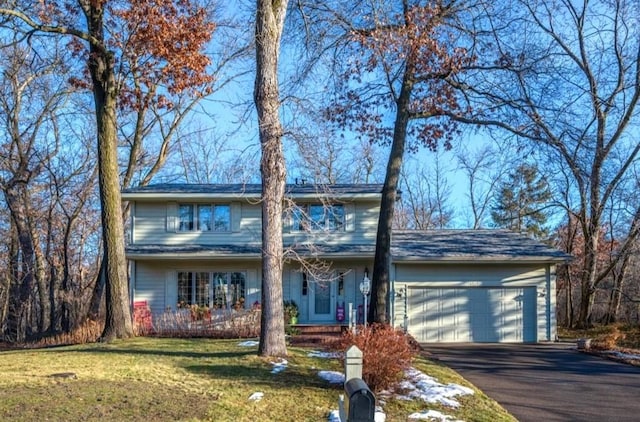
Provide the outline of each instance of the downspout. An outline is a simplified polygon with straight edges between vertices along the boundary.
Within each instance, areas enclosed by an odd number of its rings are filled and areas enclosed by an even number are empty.
[[[393,258],[391,258],[391,262],[389,270],[389,274],[390,284],[388,306],[387,312],[389,313],[390,318],[389,320],[392,327],[396,327],[395,315],[396,303],[396,289],[395,285],[396,273],[396,266],[393,262]]]

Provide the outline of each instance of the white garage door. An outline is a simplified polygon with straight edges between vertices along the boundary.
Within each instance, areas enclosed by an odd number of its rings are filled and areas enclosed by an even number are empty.
[[[481,288],[410,288],[408,300],[409,332],[420,342],[536,342],[536,303],[535,288]]]

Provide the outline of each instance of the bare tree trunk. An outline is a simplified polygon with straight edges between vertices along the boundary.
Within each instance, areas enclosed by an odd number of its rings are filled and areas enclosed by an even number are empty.
[[[46,272],[45,259],[39,243],[35,243],[35,279],[38,289],[39,308],[38,317],[38,329],[39,335],[43,335],[50,330],[51,316],[51,305],[49,299],[49,283],[46,276]]]
[[[101,340],[108,341],[118,338],[127,338],[134,336],[130,308],[124,244],[124,226],[122,218],[121,200],[117,154],[117,121],[116,114],[117,94],[114,67],[115,60],[112,54],[104,49],[105,42],[101,42],[101,47],[91,42],[90,49],[89,69],[92,79],[97,122],[98,144],[98,169],[105,268],[106,316],[105,325]],[[98,4],[97,6],[89,6],[85,9],[89,32],[99,40],[104,41],[103,10]]]
[[[11,218],[11,238],[9,251],[10,273],[8,284],[8,302],[5,325],[4,337],[5,341],[12,342],[19,342],[23,341],[25,336],[24,327],[24,308],[26,304],[21,296],[21,288],[23,281],[21,278],[20,263],[20,248],[15,222]]]
[[[98,320],[104,309],[105,303],[105,260],[103,255],[101,259],[97,259],[97,265],[99,265],[99,270],[97,274],[91,297],[87,314],[89,319],[94,320]]]
[[[572,286],[573,278],[568,270],[567,283],[567,288],[566,286],[567,294],[566,301],[567,323],[567,327],[573,327],[574,323],[574,318],[573,314],[574,310],[573,305],[573,290]]]
[[[585,235],[585,246],[584,269],[583,275],[581,281],[581,300],[579,304],[578,314],[576,323],[579,328],[587,328],[591,326],[592,309],[595,298],[595,294],[597,281],[597,255],[599,239],[598,232],[598,226],[590,227],[591,232],[589,236]]]
[[[391,149],[387,166],[385,179],[383,187],[380,211],[377,232],[371,291],[371,304],[367,318],[370,321],[385,323],[389,321],[387,309],[387,299],[390,287],[390,277],[389,272],[391,261],[391,236],[394,212],[401,169],[404,155],[409,119],[409,108],[410,98],[413,86],[409,76],[413,74],[413,66],[411,62],[407,62],[401,90],[397,103],[397,108]]]
[[[2,275],[0,279],[0,338],[4,338],[5,329],[6,329],[5,325],[8,312],[9,300],[9,292],[11,283],[11,279],[9,271],[5,271]]]
[[[618,318],[620,309],[623,290],[625,283],[625,279],[627,275],[627,271],[630,260],[630,254],[626,254],[620,265],[619,271],[613,271],[612,276],[614,284],[610,294],[607,310],[604,319],[605,323],[609,324],[617,322],[619,318]]]
[[[273,2],[266,0],[258,0],[257,5],[255,34],[256,44],[256,77],[254,91],[254,100],[258,115],[260,140],[262,152],[261,163],[262,189],[262,299],[261,332],[258,353],[263,356],[283,356],[287,354],[284,329],[282,278],[283,262],[282,218],[286,172],[281,138],[283,134],[279,114],[278,60],[280,48],[280,43],[288,1]]]
[[[34,287],[39,286],[40,299],[42,299],[42,290],[38,278],[43,276],[38,268],[38,262],[35,256],[42,254],[37,249],[29,221],[30,216],[26,199],[28,195],[25,182],[20,179],[9,182],[4,192],[7,204],[9,209],[17,243],[14,259],[18,268],[14,273],[15,277],[12,281],[10,292],[11,310],[8,322],[8,334],[11,341],[21,342],[25,340],[27,335],[24,329],[26,307]],[[43,322],[40,314],[38,320],[40,326]]]

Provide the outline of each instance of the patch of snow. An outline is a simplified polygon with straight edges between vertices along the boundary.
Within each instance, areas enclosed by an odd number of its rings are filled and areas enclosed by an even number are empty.
[[[377,422],[385,422],[386,420],[386,415],[380,407],[376,407],[376,408],[374,416],[374,421]],[[339,411],[340,410],[333,410],[329,413],[328,418],[328,422],[342,422],[340,418]]]
[[[619,358],[623,359],[636,360],[640,360],[640,355],[632,354],[625,353],[617,351],[610,351],[612,352],[607,352]]]
[[[318,374],[319,377],[329,382],[330,383],[335,384],[344,383],[345,379],[345,375],[343,373],[334,371],[319,371]]]
[[[341,353],[337,352],[328,352],[316,351],[312,351],[307,354],[308,357],[324,358],[328,359],[339,358]]]
[[[434,378],[429,376],[414,368],[409,368],[405,373],[405,378],[397,388],[404,391],[404,394],[400,395],[390,391],[383,391],[377,396],[378,403],[384,403],[384,397],[393,397],[403,400],[413,400],[418,399],[428,403],[438,403],[455,408],[457,408],[460,404],[455,398],[459,396],[475,394],[472,389],[464,386],[452,383],[446,385],[440,383]],[[435,410],[429,410],[409,415],[409,419],[420,419],[443,422],[463,422]],[[317,374],[322,378],[332,383],[344,383],[344,374],[333,371],[321,371]],[[376,407],[375,422],[385,422],[386,415],[380,406]],[[339,411],[333,410],[328,417],[328,422],[340,422]]]
[[[328,422],[342,422],[340,418],[339,410],[333,410],[329,413],[328,418]]]
[[[288,365],[288,361],[284,359],[282,359],[278,362],[272,362],[273,368],[271,372],[271,373],[276,374],[277,374],[285,370]]]
[[[254,392],[249,398],[248,400],[253,401],[259,401],[264,397],[264,393],[262,392]]]
[[[238,346],[243,347],[252,347],[260,345],[258,341],[248,340],[250,341],[245,341],[238,343]]]
[[[451,416],[447,415],[435,410],[429,410],[421,412],[410,414],[407,419],[413,419],[426,420],[440,422],[462,422],[462,421],[455,419]]]
[[[398,399],[409,400],[420,399],[428,403],[439,403],[451,407],[457,408],[460,404],[455,398],[459,396],[475,394],[473,390],[467,387],[452,383],[445,385],[440,383],[434,378],[426,375],[420,371],[414,368],[410,368],[404,372],[406,377],[400,384],[398,388],[407,391],[404,395],[397,396]]]

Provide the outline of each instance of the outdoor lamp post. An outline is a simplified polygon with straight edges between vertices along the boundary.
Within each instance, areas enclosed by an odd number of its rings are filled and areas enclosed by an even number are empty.
[[[364,300],[364,310],[363,308],[364,314],[363,319],[365,329],[367,326],[367,297],[370,292],[370,280],[368,276],[368,270],[369,269],[365,268],[363,280],[360,284],[360,290],[363,296]]]

